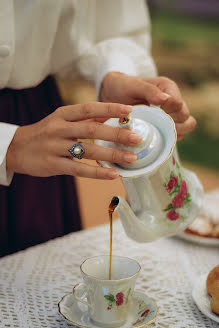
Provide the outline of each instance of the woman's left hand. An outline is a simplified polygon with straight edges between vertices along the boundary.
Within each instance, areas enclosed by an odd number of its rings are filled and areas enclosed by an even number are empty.
[[[146,78],[140,78],[117,72],[110,72],[104,77],[100,92],[100,101],[107,102],[115,102],[132,105],[139,104],[149,104],[160,105],[173,119],[176,125],[178,140],[181,140],[185,134],[190,132],[196,128],[196,121],[193,116],[191,116],[188,108],[184,100],[176,83],[168,78],[164,77]]]

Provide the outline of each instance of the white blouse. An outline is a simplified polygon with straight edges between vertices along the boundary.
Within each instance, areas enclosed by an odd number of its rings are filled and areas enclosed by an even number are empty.
[[[10,0],[0,0],[0,89],[5,88],[21,89],[36,86],[50,74],[64,76],[74,76],[79,75],[94,82],[98,93],[103,76],[108,72],[117,71],[136,76],[152,77],[156,75],[156,70],[150,54],[150,24],[147,9],[143,0]],[[6,172],[6,153],[16,130],[17,126],[0,122],[0,184],[9,185],[13,176],[13,172]]]

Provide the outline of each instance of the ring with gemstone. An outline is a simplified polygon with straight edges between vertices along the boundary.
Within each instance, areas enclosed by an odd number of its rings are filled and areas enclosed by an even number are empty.
[[[81,159],[82,159],[83,155],[85,152],[84,148],[83,147],[80,142],[73,144],[68,150],[71,155],[76,158]]]

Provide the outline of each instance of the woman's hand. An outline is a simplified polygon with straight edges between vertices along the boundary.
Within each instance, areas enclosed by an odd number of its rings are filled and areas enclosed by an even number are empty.
[[[197,121],[192,117],[186,104],[183,100],[180,92],[175,82],[165,77],[145,78],[139,78],[116,72],[109,72],[104,78],[100,93],[100,101],[107,102],[117,102],[131,105],[140,104],[149,104],[160,105],[173,119],[175,121],[178,138],[178,140],[181,140],[185,134],[194,130]]]
[[[16,172],[36,176],[44,177],[56,175],[68,175],[102,179],[113,179],[118,177],[118,173],[114,170],[86,164],[73,158],[67,150],[79,139],[98,139],[116,142],[128,145],[135,145],[141,142],[141,138],[131,131],[117,127],[110,127],[100,122],[110,118],[120,118],[129,114],[133,109],[129,106],[119,104],[103,103],[91,103],[60,107],[56,111],[40,121],[34,124],[18,128],[10,145],[7,154],[7,169]],[[82,145],[85,151],[83,158],[107,161],[117,163],[132,163],[137,159],[133,153],[107,148],[90,143],[83,142]]]

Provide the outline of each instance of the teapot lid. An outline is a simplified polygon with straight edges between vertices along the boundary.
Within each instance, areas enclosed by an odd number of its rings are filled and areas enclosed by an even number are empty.
[[[127,169],[116,164],[108,162],[102,161],[98,161],[103,167],[115,169],[119,174],[123,178],[133,177],[137,177],[143,175],[148,175],[154,171],[166,161],[171,155],[176,143],[177,136],[174,122],[172,118],[161,109],[153,105],[149,106],[145,105],[138,105],[134,106],[131,115],[132,118],[137,118],[149,123],[156,128],[159,132],[162,138],[162,148],[159,153],[155,160],[151,163],[142,168],[132,169]],[[101,140],[95,140],[95,144],[108,148],[114,148],[117,146],[112,142]],[[115,118],[112,118],[103,123],[115,127],[119,127],[119,120]]]

